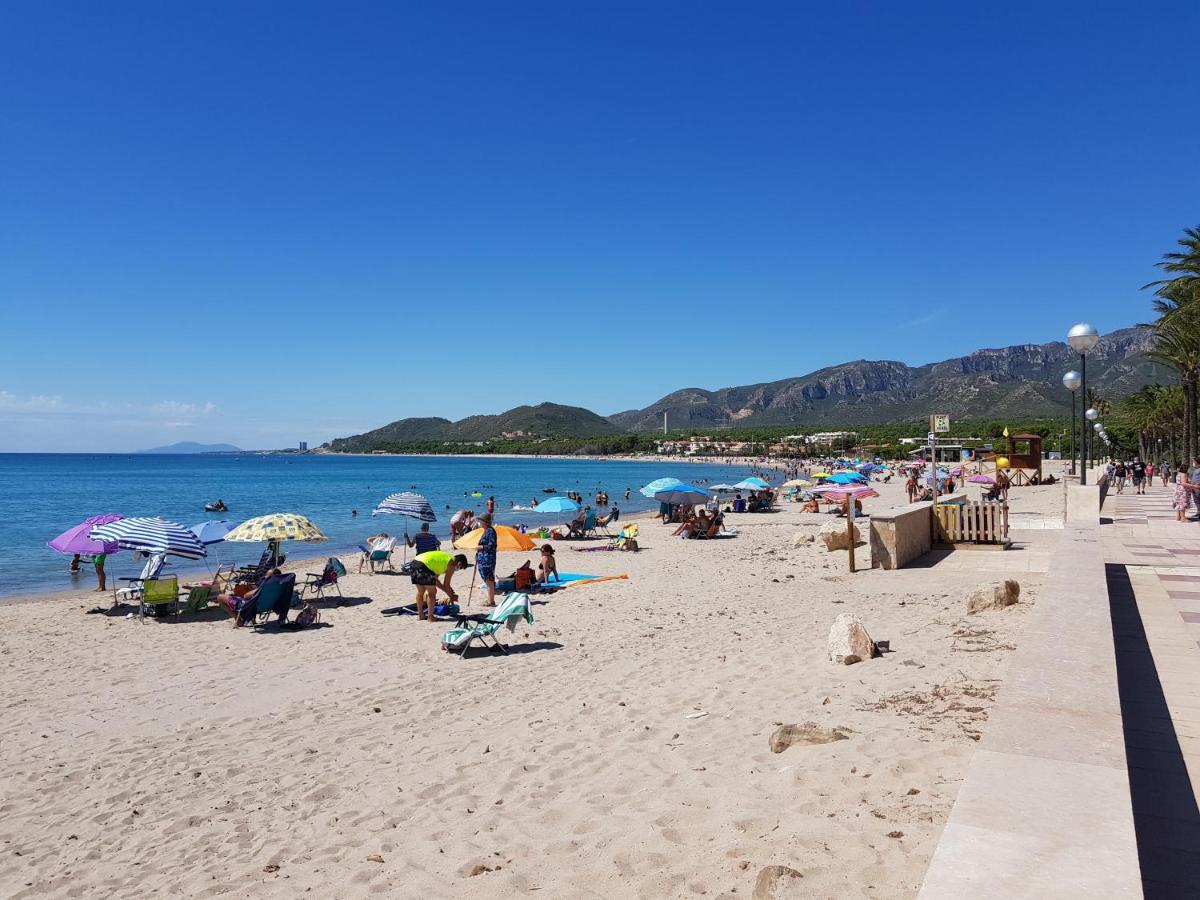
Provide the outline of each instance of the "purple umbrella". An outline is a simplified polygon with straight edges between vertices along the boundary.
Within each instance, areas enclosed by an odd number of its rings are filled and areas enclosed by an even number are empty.
[[[119,549],[116,542],[91,540],[90,533],[93,527],[121,520],[123,516],[116,514],[102,514],[87,519],[47,543],[50,548],[65,554],[92,555],[114,553]]]

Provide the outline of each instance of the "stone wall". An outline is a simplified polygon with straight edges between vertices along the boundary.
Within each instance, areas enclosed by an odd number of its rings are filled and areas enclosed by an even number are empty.
[[[898,569],[932,550],[932,502],[920,502],[879,512],[872,512],[870,519],[870,541],[873,565],[886,569]]]

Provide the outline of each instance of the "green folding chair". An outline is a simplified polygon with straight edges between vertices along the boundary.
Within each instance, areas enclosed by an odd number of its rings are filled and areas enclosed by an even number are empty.
[[[179,587],[177,575],[164,578],[148,579],[144,581],[139,606],[139,617],[144,622],[146,606],[156,607],[170,603],[179,604]]]
[[[470,645],[476,641],[486,649],[508,653],[507,649],[495,637],[498,631],[515,619],[523,618],[529,624],[533,624],[528,595],[521,593],[508,593],[495,609],[486,614],[459,616],[457,626],[444,634],[442,641],[442,649],[461,651],[464,659]],[[489,647],[488,638],[493,642]]]

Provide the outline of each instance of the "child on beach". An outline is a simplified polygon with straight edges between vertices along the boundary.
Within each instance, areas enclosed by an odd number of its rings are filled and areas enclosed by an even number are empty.
[[[548,543],[541,546],[541,560],[538,569],[540,573],[540,582],[546,583],[553,579],[558,580],[558,572],[553,547]]]

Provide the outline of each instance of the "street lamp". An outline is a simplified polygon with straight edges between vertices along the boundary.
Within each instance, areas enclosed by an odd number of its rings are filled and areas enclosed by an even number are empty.
[[[1067,342],[1071,348],[1080,354],[1081,367],[1080,372],[1080,380],[1083,402],[1086,402],[1086,355],[1099,341],[1099,333],[1095,327],[1082,321],[1074,326],[1068,331]],[[1087,480],[1087,453],[1085,440],[1086,432],[1081,433],[1080,485],[1085,485]],[[1094,419],[1094,415],[1088,418]]]
[[[1075,393],[1081,385],[1081,377],[1078,371],[1071,370],[1063,375],[1062,380],[1063,386],[1071,392],[1071,408],[1072,418],[1070,436],[1071,475],[1076,475],[1075,437],[1076,433],[1076,398]]]

